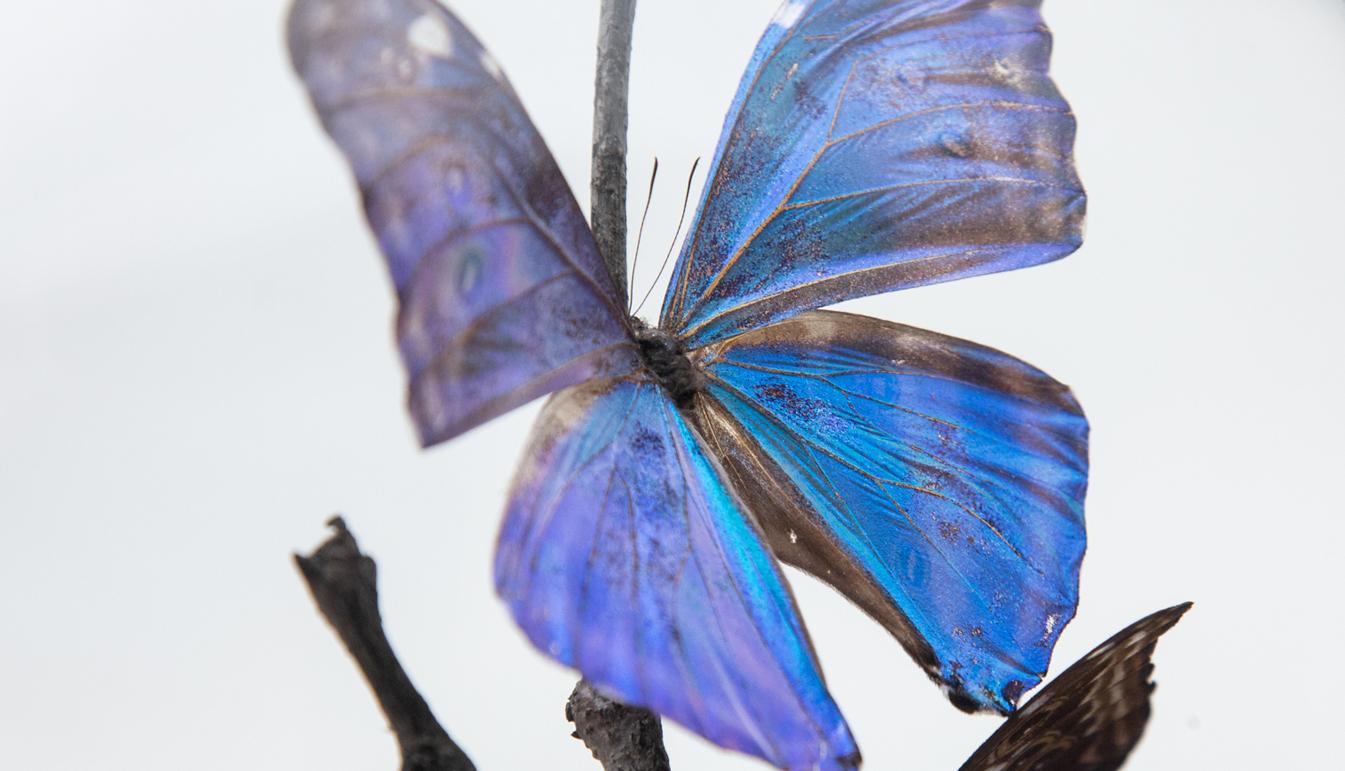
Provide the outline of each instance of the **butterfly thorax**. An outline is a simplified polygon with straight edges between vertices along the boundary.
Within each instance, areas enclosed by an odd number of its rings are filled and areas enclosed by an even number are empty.
[[[704,389],[704,377],[688,355],[686,345],[672,333],[650,325],[632,316],[632,326],[644,366],[660,383],[679,407],[688,406],[695,394]]]

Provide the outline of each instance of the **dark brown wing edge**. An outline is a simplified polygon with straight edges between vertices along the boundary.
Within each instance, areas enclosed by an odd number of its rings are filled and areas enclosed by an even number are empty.
[[[1062,673],[1012,716],[962,765],[960,771],[1112,771],[1121,767],[1141,738],[1151,713],[1150,695],[1153,690],[1151,658],[1159,637],[1172,627],[1193,605],[1188,602],[1150,614],[1112,637]]]

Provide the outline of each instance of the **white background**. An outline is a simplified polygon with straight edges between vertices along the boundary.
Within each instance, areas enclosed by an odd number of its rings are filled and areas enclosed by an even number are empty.
[[[394,743],[356,671],[312,607],[287,555],[321,540],[323,518],[339,509],[380,564],[385,617],[399,653],[440,717],[483,769],[596,769],[561,716],[574,676],[530,650],[491,592],[489,564],[504,493],[536,404],[429,452],[418,452],[402,404],[402,376],[391,341],[392,296],[344,166],[311,115],[282,50],[280,3],[254,1],[73,0],[7,4],[0,20],[0,744],[3,769],[394,769]],[[1055,265],[858,301],[851,308],[976,340],[1020,355],[1075,387],[1093,422],[1093,471],[1081,611],[1058,645],[1055,672],[1141,614],[1189,598],[1198,605],[1158,649],[1155,716],[1134,768],[1294,768],[1334,753],[1342,675],[1341,470],[1345,457],[1341,357],[1345,155],[1345,4],[1338,0],[1097,0],[1046,5],[1057,38],[1056,75],[1080,118],[1079,167],[1091,197],[1089,238],[1080,253]],[[653,204],[639,288],[646,287],[674,226],[685,171],[695,155],[710,155],[737,78],[776,1],[641,0],[634,69],[631,189],[641,192],[654,153],[666,170]],[[954,769],[997,721],[956,713],[886,634],[827,588],[800,576],[794,582],[833,690],[872,768]],[[596,1],[460,0],[454,7],[500,59],[585,206]],[[760,767],[669,726],[671,756],[677,769]]]

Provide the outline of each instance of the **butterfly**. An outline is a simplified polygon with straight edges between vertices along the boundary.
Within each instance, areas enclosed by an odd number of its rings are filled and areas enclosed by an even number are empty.
[[[495,559],[496,589],[531,643],[615,699],[650,708],[713,741],[785,768],[854,768],[861,761],[855,741],[829,691],[779,561],[798,566],[838,589],[881,623],[960,708],[1008,713],[1045,672],[1056,639],[1074,614],[1085,539],[1083,503],[1087,480],[1087,422],[1069,389],[1024,362],[974,343],[872,318],[816,309],[848,298],[1045,263],[1079,247],[1086,200],[1073,166],[1074,117],[1047,73],[1051,43],[1036,0],[788,0],[769,24],[738,88],[656,325],[633,318],[560,171],[496,61],[454,15],[430,0],[296,0],[288,22],[290,55],[322,122],[350,163],[397,294],[396,338],[409,378],[408,405],[423,445],[434,445],[548,393],[510,493]]]
[[[1151,614],[1119,632],[1059,675],[1010,718],[961,767],[961,771],[1112,771],[1121,767],[1140,739],[1150,715],[1152,657],[1158,638],[1175,625],[1191,607],[1189,601]]]

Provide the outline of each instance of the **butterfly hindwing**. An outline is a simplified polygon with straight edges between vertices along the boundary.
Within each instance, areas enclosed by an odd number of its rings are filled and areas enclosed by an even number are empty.
[[[288,33],[292,59],[327,130],[346,155],[360,187],[368,220],[381,246],[398,295],[397,339],[410,379],[408,402],[423,443],[440,442],[549,391],[594,377],[628,373],[636,363],[627,320],[585,220],[550,153],[493,59],[454,15],[430,0],[297,0],[291,13]]]
[[[515,481],[497,551],[496,578],[498,591],[534,645],[562,663],[578,668],[587,680],[621,701],[651,708],[723,746],[754,754],[782,768],[855,768],[859,756],[845,723],[825,687],[807,635],[773,557],[693,430],[657,383],[620,379],[578,385],[554,395],[545,407]]]
[[[1080,245],[1085,199],[1073,167],[1074,117],[1047,74],[1051,42],[1036,0],[787,0],[760,41],[729,112],[695,222],[683,248],[666,297],[660,324],[696,347],[814,308],[858,296],[1042,263],[1068,254]]]
[[[1152,657],[1158,638],[1173,626],[1192,605],[1185,603],[1150,615],[1115,635],[1057,677],[1000,727],[962,767],[960,771],[993,771],[1000,768],[1021,771],[1113,771],[1120,768],[1140,739],[1150,715]]]
[[[1068,389],[1021,361],[976,344],[904,326],[843,313],[813,311],[702,350],[708,391],[697,403],[698,422],[780,557],[830,582],[886,626],[962,708],[1009,712],[1021,693],[1041,681],[1057,636],[1074,614],[1085,541],[1083,506],[1087,475],[1087,423]]]

